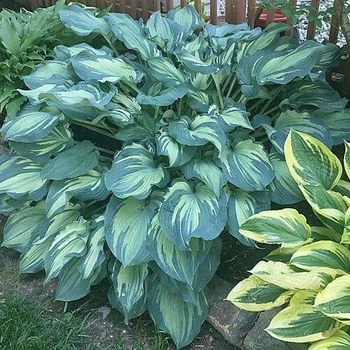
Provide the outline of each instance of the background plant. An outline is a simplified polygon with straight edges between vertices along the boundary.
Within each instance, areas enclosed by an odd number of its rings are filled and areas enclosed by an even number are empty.
[[[282,306],[282,310],[273,318],[267,330],[275,338],[292,342],[311,342],[310,350],[348,348],[350,344],[350,337],[347,332],[349,321],[349,311],[350,261],[349,242],[350,182],[344,178],[342,163],[328,148],[318,140],[305,134],[292,131],[285,144],[285,155],[289,170],[315,215],[314,226],[310,226],[305,217],[294,209],[286,209],[261,212],[252,216],[242,224],[240,231],[246,237],[261,243],[281,245],[266,257],[266,261],[261,261],[250,271],[252,275],[235,286],[227,298],[236,305],[247,310],[260,311]],[[344,168],[346,176],[350,178],[350,144],[345,142]]]
[[[263,32],[259,29],[250,30],[246,25],[204,25],[192,6],[170,11],[166,18],[156,12],[145,24],[121,13],[100,14],[95,10],[72,5],[60,11],[60,17],[66,27],[82,37],[94,34],[103,39],[104,45],[97,48],[84,43],[70,47],[59,45],[54,50],[54,58],[39,65],[24,80],[28,89],[19,90],[29,101],[14,118],[7,118],[1,131],[11,150],[11,155],[2,157],[0,167],[0,210],[9,216],[4,231],[4,246],[15,249],[21,253],[20,270],[26,274],[45,269],[48,280],[58,277],[56,298],[65,301],[81,298],[89,292],[91,286],[108,277],[111,285],[108,295],[112,305],[123,313],[126,322],[148,310],[158,326],[170,334],[178,349],[189,344],[199,331],[208,311],[207,285],[220,263],[220,233],[225,229],[245,244],[255,244],[237,231],[239,227],[251,214],[270,208],[271,201],[282,204],[298,202],[303,196],[288,171],[283,156],[283,145],[291,127],[314,135],[331,146],[349,138],[350,112],[344,108],[346,101],[317,76],[339,56],[339,49],[333,45],[323,45],[310,41],[301,45],[291,38],[279,37],[287,26],[275,23]]]

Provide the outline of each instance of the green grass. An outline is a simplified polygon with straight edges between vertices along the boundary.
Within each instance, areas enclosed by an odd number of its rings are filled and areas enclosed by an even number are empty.
[[[84,331],[91,320],[90,315],[83,317],[71,312],[60,314],[51,315],[40,308],[29,303],[23,299],[12,297],[8,297],[5,299],[0,299],[0,350],[53,350],[58,349],[62,350],[85,349],[87,350],[98,349],[88,344]]]

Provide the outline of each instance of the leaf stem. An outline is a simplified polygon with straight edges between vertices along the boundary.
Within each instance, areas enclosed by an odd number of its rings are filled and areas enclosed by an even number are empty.
[[[226,94],[227,99],[231,94],[234,87],[236,85],[237,79],[236,75],[235,75],[230,85],[228,92]],[[226,89],[226,86],[225,87]]]
[[[106,131],[101,129],[101,128],[94,126],[91,124],[90,123],[76,120],[71,120],[71,123],[85,128],[100,134],[114,139],[116,138],[113,135]]]
[[[217,91],[220,105],[220,109],[224,109],[224,102],[222,94],[220,87],[220,85],[217,79],[217,77],[213,74],[211,74],[212,77]]]

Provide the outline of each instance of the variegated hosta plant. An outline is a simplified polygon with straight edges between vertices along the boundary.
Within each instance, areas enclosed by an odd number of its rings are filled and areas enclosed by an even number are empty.
[[[240,231],[243,236],[260,243],[281,245],[266,256],[266,261],[261,261],[250,271],[252,275],[235,286],[228,296],[229,300],[239,307],[252,311],[261,311],[279,307],[283,307],[271,321],[266,331],[275,338],[290,342],[299,342],[312,343],[309,350],[350,349],[350,336],[347,332],[350,321],[350,253],[349,249],[350,237],[350,143],[345,143],[344,168],[338,158],[325,145],[315,138],[304,133],[291,131],[285,144],[285,156],[288,167],[316,218],[317,226],[311,226],[303,215],[294,209],[269,210],[254,214],[241,225]]]
[[[28,90],[19,91],[30,100],[14,118],[7,118],[1,131],[11,150],[11,154],[2,158],[0,166],[0,210],[9,215],[4,234],[4,246],[18,250],[21,254],[20,269],[22,273],[32,273],[45,269],[48,280],[58,277],[56,299],[68,301],[84,297],[92,285],[107,277],[110,281],[109,300],[124,316],[126,321],[141,314],[147,309],[158,326],[169,333],[179,348],[189,344],[199,331],[208,311],[207,285],[220,263],[220,233],[225,229],[246,244],[254,243],[237,232],[240,224],[252,214],[270,208],[271,201],[284,204],[299,201],[302,194],[289,174],[283,156],[283,144],[291,127],[314,135],[330,146],[350,137],[350,112],[344,108],[346,102],[324,82],[315,79],[321,70],[332,64],[339,51],[335,47],[310,41],[300,45],[291,38],[279,36],[286,26],[274,24],[265,31],[251,30],[245,25],[204,25],[191,5],[169,12],[166,18],[155,12],[146,24],[119,13],[101,14],[90,8],[71,5],[59,12],[65,26],[83,37],[92,33],[106,42],[102,48],[81,44],[70,47],[57,46],[53,59],[37,66],[34,72],[24,78]]]

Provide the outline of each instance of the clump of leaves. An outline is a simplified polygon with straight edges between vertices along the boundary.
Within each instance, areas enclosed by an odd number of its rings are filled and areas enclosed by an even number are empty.
[[[13,118],[26,98],[17,91],[18,88],[24,88],[23,76],[28,75],[33,69],[35,65],[49,58],[52,58],[52,49],[59,44],[73,44],[77,42],[77,37],[62,24],[59,17],[59,10],[65,7],[65,0],[58,0],[55,5],[47,8],[41,8],[33,12],[27,11],[23,9],[19,12],[4,9],[0,13],[0,69],[1,73],[0,82],[0,111]]]
[[[189,344],[198,333],[208,311],[207,285],[220,263],[220,233],[226,229],[245,244],[255,244],[238,232],[239,225],[252,214],[270,208],[271,201],[283,204],[297,202],[302,198],[301,192],[289,173],[283,157],[283,145],[291,127],[314,135],[331,146],[350,136],[350,112],[344,109],[346,102],[324,82],[316,79],[320,70],[331,65],[338,52],[336,47],[309,41],[301,45],[291,38],[279,37],[287,26],[276,24],[263,31],[259,29],[250,30],[246,25],[204,25],[192,6],[170,11],[166,18],[155,12],[146,23],[133,20],[127,14],[112,13],[101,16],[91,9],[73,5],[61,10],[60,17],[66,26],[82,37],[93,33],[103,38],[105,46],[94,48],[89,45],[57,46],[54,51],[54,59],[40,64],[24,80],[29,89],[20,91],[30,102],[12,119],[8,117],[1,131],[11,150],[11,154],[2,158],[0,166],[0,209],[9,216],[4,232],[4,245],[21,253],[20,270],[26,274],[45,269],[48,280],[58,277],[56,299],[68,301],[84,297],[92,286],[108,276],[111,286],[108,295],[112,305],[123,313],[126,322],[148,310],[158,326],[170,334],[178,349]]]
[[[267,330],[275,338],[291,342],[312,342],[310,350],[350,348],[350,336],[347,332],[350,312],[349,292],[350,288],[350,257],[349,244],[350,182],[343,175],[350,179],[350,143],[345,143],[344,168],[338,158],[320,141],[306,134],[292,131],[285,144],[285,155],[289,170],[315,215],[320,226],[310,226],[303,215],[294,209],[263,211],[252,216],[241,225],[240,233],[260,243],[282,245],[266,257],[267,261],[261,261],[250,271],[252,275],[235,286],[228,296],[229,300],[239,307],[252,311],[268,310],[278,306],[283,306],[282,310],[273,318]]]

